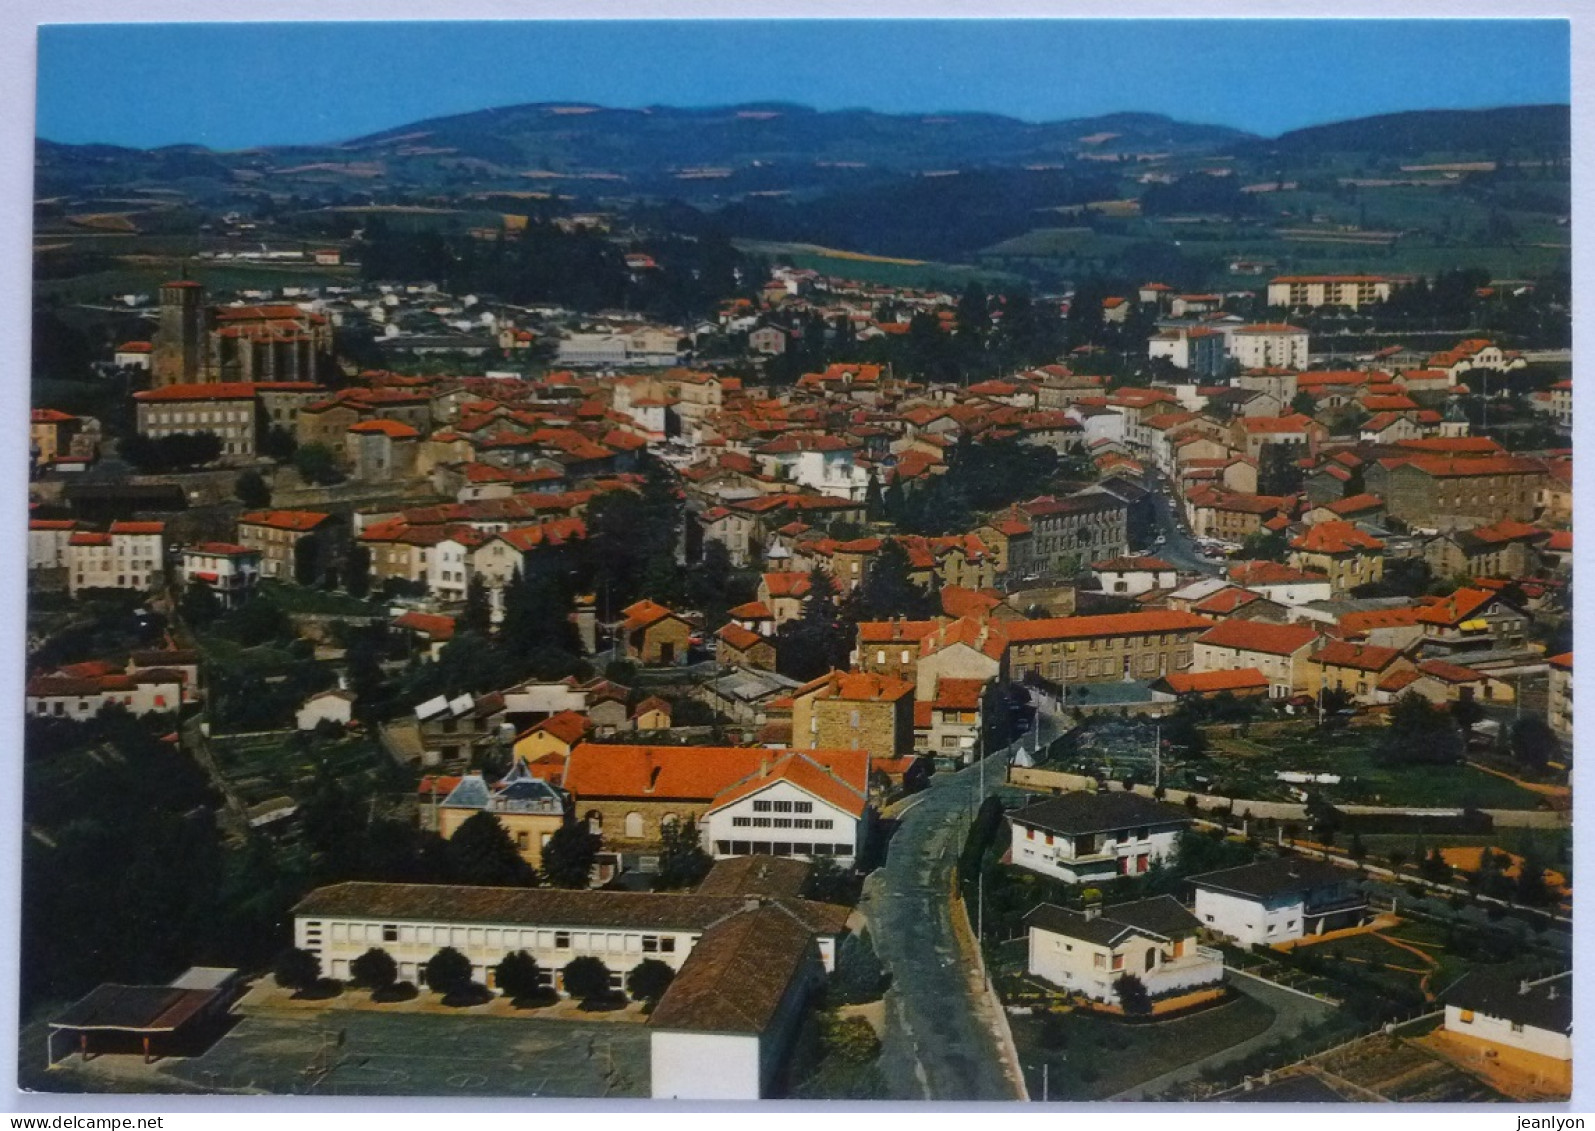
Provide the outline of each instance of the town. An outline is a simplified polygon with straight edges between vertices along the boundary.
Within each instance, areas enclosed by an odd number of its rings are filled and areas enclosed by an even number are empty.
[[[1566,279],[1476,267],[1464,239],[1434,269],[1314,270],[1312,259],[1233,258],[1206,278],[1096,270],[1048,287],[997,272],[889,282],[869,256],[815,260],[648,209],[503,194],[433,225],[419,199],[192,208],[158,278],[127,287],[79,263],[40,277],[29,483],[22,1083],[37,1090],[719,1099],[1546,1101],[1571,1091],[1573,402]],[[36,211],[39,244],[116,228],[109,206],[84,214],[64,191]]]

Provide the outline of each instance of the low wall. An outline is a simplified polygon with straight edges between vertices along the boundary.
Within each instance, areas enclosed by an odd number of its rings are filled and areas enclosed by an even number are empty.
[[[1269,819],[1283,821],[1301,821],[1306,819],[1306,805],[1212,795],[1170,788],[1165,790],[1163,800],[1176,805],[1185,805],[1188,797],[1195,797],[1197,810],[1203,812],[1223,811],[1239,818]],[[1032,768],[1010,767],[1007,780],[1012,786],[1043,792],[1095,791],[1099,787],[1096,779],[1086,775]],[[1481,811],[1491,817],[1497,827],[1563,828],[1571,824],[1571,812],[1547,810],[1486,809]],[[1389,807],[1365,805],[1340,805],[1338,809],[1347,815],[1454,815],[1463,811],[1456,808]],[[1132,791],[1144,797],[1154,797],[1153,787],[1144,784],[1132,786]],[[1109,780],[1103,787],[1110,791],[1124,791],[1123,783]]]

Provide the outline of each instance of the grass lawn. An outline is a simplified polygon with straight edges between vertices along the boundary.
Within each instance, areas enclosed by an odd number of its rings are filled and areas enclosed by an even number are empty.
[[[1239,995],[1227,1003],[1172,1021],[1131,1025],[1079,1011],[1055,1015],[1051,1021],[1029,1016],[1013,1018],[1014,1035],[1031,1094],[1038,1099],[1042,1095],[1042,1063],[1048,1064],[1047,1091],[1052,1100],[1100,1100],[1262,1033],[1274,1022],[1274,1011],[1249,996]]]

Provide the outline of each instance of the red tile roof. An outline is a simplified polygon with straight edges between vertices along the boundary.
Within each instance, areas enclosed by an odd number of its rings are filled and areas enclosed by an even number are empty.
[[[1012,621],[1004,623],[1003,630],[1013,643],[1178,632],[1199,631],[1212,628],[1212,620],[1189,613],[1177,611],[1153,610],[1139,612]]]
[[[1372,672],[1383,671],[1405,655],[1401,650],[1332,639],[1309,657],[1309,662],[1323,666],[1343,667]]]
[[[1272,624],[1258,621],[1226,620],[1210,629],[1197,639],[1197,643],[1245,651],[1284,656],[1291,655],[1310,645],[1320,637],[1317,629],[1305,624]]]
[[[1257,668],[1241,668],[1220,671],[1200,672],[1177,672],[1168,674],[1162,678],[1174,694],[1215,694],[1223,691],[1266,690],[1270,685],[1269,680]]]

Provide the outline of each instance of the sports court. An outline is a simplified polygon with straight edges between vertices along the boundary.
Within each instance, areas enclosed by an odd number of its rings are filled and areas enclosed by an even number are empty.
[[[535,1096],[568,1098],[647,1097],[649,1089],[649,1036],[645,1026],[464,1015],[384,1013],[349,1010],[284,1016],[247,1016],[200,1057],[159,1061],[144,1068],[131,1056],[82,1063],[72,1056],[34,1085],[50,1091],[52,1080],[91,1091],[158,1091],[326,1095]]]

